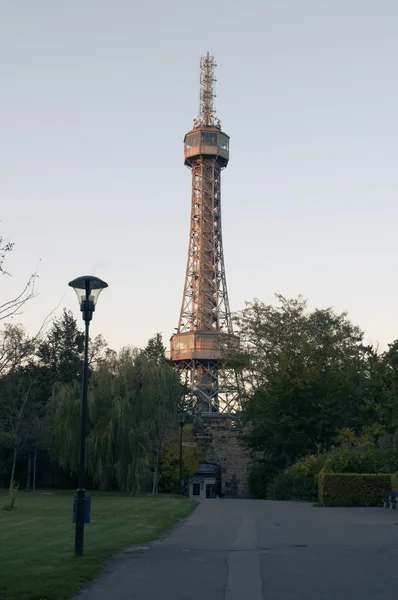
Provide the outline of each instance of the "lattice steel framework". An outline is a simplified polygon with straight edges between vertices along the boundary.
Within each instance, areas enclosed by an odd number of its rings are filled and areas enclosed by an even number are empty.
[[[225,360],[225,348],[239,342],[233,332],[226,282],[222,239],[221,216],[221,171],[227,166],[229,159],[229,137],[223,132],[215,111],[214,70],[216,65],[213,57],[208,54],[201,59],[201,87],[199,116],[194,119],[194,127],[185,137],[184,163],[192,170],[191,216],[188,257],[183,297],[177,333],[171,337],[171,358],[181,371],[190,391],[189,397],[192,409],[197,412],[215,415],[222,413],[235,414],[239,409],[239,400],[237,379]]]
[[[217,331],[232,334],[232,327],[226,282],[223,252],[221,226],[221,212],[220,193],[221,165],[218,157],[200,156],[191,161],[192,175],[192,196],[191,221],[187,269],[178,332],[183,334],[194,330],[205,331]]]

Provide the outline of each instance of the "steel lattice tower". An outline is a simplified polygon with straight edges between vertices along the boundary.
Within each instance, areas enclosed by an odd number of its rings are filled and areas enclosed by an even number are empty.
[[[226,282],[223,251],[221,221],[221,171],[227,166],[229,159],[229,136],[222,131],[214,106],[215,59],[207,53],[200,62],[200,112],[194,123],[193,129],[186,134],[184,140],[184,163],[192,171],[191,213],[188,258],[182,304],[177,332],[171,339],[171,359],[181,371],[190,391],[189,401],[193,410],[203,414],[234,414],[239,409],[237,381],[234,372],[224,363],[225,347],[238,342],[233,332]]]

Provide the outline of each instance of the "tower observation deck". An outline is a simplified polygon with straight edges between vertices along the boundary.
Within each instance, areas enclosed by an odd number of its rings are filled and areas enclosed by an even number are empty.
[[[226,348],[238,342],[238,338],[234,336],[227,291],[222,240],[221,215],[221,172],[229,163],[229,136],[223,131],[214,107],[215,59],[207,53],[201,60],[200,84],[201,83],[199,116],[194,119],[194,127],[184,137],[184,163],[192,173],[191,212],[188,257],[181,311],[177,331],[171,338],[170,358],[180,370],[190,391],[189,400],[193,411],[214,416],[218,414],[234,414],[239,409],[238,390],[235,374],[229,369],[226,359]]]

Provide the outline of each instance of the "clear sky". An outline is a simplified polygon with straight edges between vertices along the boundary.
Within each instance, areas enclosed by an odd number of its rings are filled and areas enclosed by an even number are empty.
[[[168,339],[177,325],[185,273],[190,207],[190,174],[183,164],[183,138],[198,110],[200,56],[208,50],[217,60],[217,109],[224,130],[231,136],[231,161],[222,178],[223,227],[228,287],[232,311],[255,297],[271,303],[275,292],[291,297],[303,293],[313,307],[334,306],[337,311],[348,310],[352,320],[366,330],[369,340],[384,345],[398,337],[398,273],[397,256],[398,200],[398,77],[398,0],[214,0],[209,4],[178,0],[137,2],[129,0],[0,0],[0,230],[17,244],[6,265],[13,277],[1,279],[0,300],[8,299],[40,263],[39,296],[27,307],[20,319],[32,332],[56,305],[70,307],[80,319],[76,297],[67,282],[87,272],[107,280],[110,288],[101,295],[93,322],[93,334],[102,333],[115,350],[126,344],[142,346],[158,330]]]

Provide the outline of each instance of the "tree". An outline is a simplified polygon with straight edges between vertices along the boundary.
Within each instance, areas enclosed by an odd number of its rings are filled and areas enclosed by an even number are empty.
[[[154,360],[159,363],[163,363],[166,361],[165,354],[166,349],[163,344],[162,333],[156,333],[153,337],[149,339],[147,345],[143,351],[146,356],[150,359]]]
[[[138,491],[144,489],[149,480],[151,464],[156,467],[170,431],[174,427],[176,411],[181,395],[181,387],[177,375],[169,365],[158,363],[134,348],[124,348],[117,356],[111,355],[103,360],[92,373],[88,392],[87,455],[87,469],[94,481],[104,490],[116,485],[120,490]],[[48,408],[47,436],[51,452],[57,457],[62,468],[77,473],[78,463],[80,408],[80,387],[75,380],[70,384],[56,384]]]
[[[29,337],[24,328],[20,325],[7,323],[0,330],[0,377],[17,369],[28,362],[34,355],[36,348],[36,339]]]
[[[39,344],[38,353],[40,364],[48,369],[50,376],[51,383],[60,382],[65,383],[69,383],[74,380],[80,381],[82,370],[82,358],[84,346],[84,333],[78,329],[77,322],[71,311],[64,309],[61,317],[54,320],[51,330],[48,333],[46,339]]]
[[[35,460],[40,440],[40,426],[49,392],[47,373],[36,363],[35,356],[38,340],[41,334],[41,330],[33,337],[29,337],[21,325],[7,323],[0,330],[0,457],[2,464],[2,476],[8,475],[10,464],[12,482],[15,477],[17,461],[31,451]]]
[[[148,448],[153,458],[153,472],[152,495],[156,494],[158,490],[159,467],[165,446],[171,441],[177,430],[177,418],[178,410],[182,403],[183,399],[183,390],[177,373],[169,366],[163,363],[150,359],[148,366],[149,368],[149,384],[147,390],[147,399],[149,410],[147,427],[148,435]]]
[[[97,368],[102,362],[111,362],[113,358],[117,358],[117,353],[113,350],[108,347],[108,343],[100,333],[93,340],[89,339],[89,365],[91,369]]]
[[[392,432],[398,429],[398,340],[396,340],[388,345],[388,350],[383,353],[377,365],[378,369],[377,373],[379,386],[382,390],[382,401],[378,406],[378,412],[380,416],[380,420],[387,431]]]
[[[266,305],[256,300],[247,306],[237,317],[243,352],[247,359],[244,374],[248,396],[244,402],[244,421],[248,431],[246,437],[249,447],[256,452],[265,452],[270,468],[286,468],[301,456],[315,451],[319,446],[326,449],[332,444],[338,430],[346,426],[359,430],[364,424],[364,410],[365,398],[369,397],[369,357],[371,350],[363,345],[363,333],[349,321],[346,313],[338,314],[329,308],[310,312],[304,299],[300,297],[289,300],[277,295],[278,306]]]
[[[4,376],[0,379],[0,447],[7,450],[11,451],[11,463],[10,490],[12,490],[14,483],[15,469],[18,456],[31,444],[35,443],[38,433],[38,424],[43,412],[43,406],[37,401],[34,391],[36,382],[29,368],[23,367]]]
[[[60,380],[68,383],[74,378],[80,378],[81,368],[81,353],[84,335],[77,329],[77,324],[70,312],[64,311],[63,317],[55,321],[46,338],[43,339],[46,321],[35,336],[29,337],[22,326],[8,323],[0,330],[0,383],[3,387],[3,398],[0,402],[0,417],[3,423],[3,443],[7,434],[14,440],[12,444],[2,444],[2,458],[6,467],[2,473],[7,473],[8,465],[12,458],[10,453],[14,452],[12,472],[14,478],[17,458],[25,458],[31,454],[34,458],[34,470],[38,448],[43,460],[48,463],[49,458],[42,442],[44,429],[43,416],[54,383]],[[94,344],[91,354],[94,365],[104,347],[104,341],[99,338],[99,342]],[[29,417],[31,405],[35,407],[34,418]],[[24,403],[20,400],[29,386]],[[4,398],[8,395],[6,405]],[[4,410],[8,411],[4,418]]]
[[[179,465],[180,447],[179,432],[177,432],[166,448],[161,461],[159,486],[161,491],[170,493],[176,491],[177,483],[179,479]],[[195,473],[202,459],[203,455],[202,450],[197,446],[183,448],[183,479],[186,480]],[[188,424],[183,427],[183,442],[188,442],[192,443],[194,440],[192,425]]]
[[[0,273],[3,274],[8,274],[4,269],[4,262],[6,257],[8,253],[12,251],[14,244],[8,240],[0,236]]]
[[[51,386],[56,382],[68,383],[74,380],[81,381],[84,343],[84,332],[79,329],[77,321],[70,310],[64,309],[61,317],[53,321],[52,327],[43,341],[39,344],[37,353],[40,364],[48,370]],[[89,341],[89,360],[90,370],[95,369],[103,360],[110,360],[115,353],[109,347],[102,335],[98,335],[94,339]]]
[[[37,274],[36,272],[31,274],[19,293],[13,298],[0,304],[0,321],[8,319],[16,315],[20,314],[20,311],[25,304],[31,299],[36,296],[35,285]],[[11,275],[4,269],[4,263],[7,256],[13,250],[14,244],[0,235],[0,275]]]

